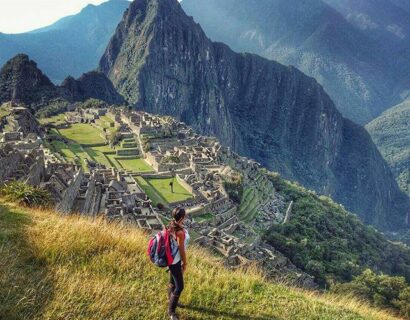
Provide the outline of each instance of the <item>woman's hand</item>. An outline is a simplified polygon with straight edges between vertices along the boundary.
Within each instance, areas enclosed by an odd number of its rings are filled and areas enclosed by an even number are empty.
[[[186,272],[187,264],[183,263],[182,266],[182,271],[185,273]]]

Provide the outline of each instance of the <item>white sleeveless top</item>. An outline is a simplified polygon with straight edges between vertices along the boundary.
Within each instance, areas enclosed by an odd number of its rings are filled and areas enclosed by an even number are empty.
[[[181,257],[179,247],[178,245],[174,246],[176,247],[175,251],[177,251],[175,255],[174,261],[173,261],[172,265],[174,265],[180,262],[181,261]],[[184,230],[185,234],[185,238],[184,243],[185,248],[187,248],[188,244],[189,244],[190,238],[188,231],[185,228]]]

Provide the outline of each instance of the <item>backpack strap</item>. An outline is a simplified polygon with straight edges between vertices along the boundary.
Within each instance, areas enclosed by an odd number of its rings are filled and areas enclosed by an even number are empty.
[[[171,242],[170,238],[171,236],[170,232],[166,229],[162,232],[164,232],[165,244],[165,252],[168,265],[170,265],[173,263],[174,257],[172,256],[171,247]]]

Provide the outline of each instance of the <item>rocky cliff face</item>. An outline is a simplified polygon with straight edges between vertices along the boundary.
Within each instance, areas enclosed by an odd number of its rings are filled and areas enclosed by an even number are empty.
[[[90,98],[96,98],[112,104],[120,104],[125,101],[120,94],[116,91],[111,82],[103,73],[94,71],[84,74],[77,80],[71,77],[66,78],[61,86],[55,86],[49,79],[37,66],[36,62],[30,60],[28,56],[24,54],[19,54],[7,62],[0,71],[0,104],[6,102],[14,100],[25,104],[35,111],[44,106],[51,100],[58,98],[65,99],[72,102],[77,101],[83,101]]]
[[[364,129],[344,120],[320,85],[293,67],[287,67],[252,54],[236,54],[227,45],[210,41],[197,23],[185,14],[177,0],[135,0],[126,12],[100,63],[100,68],[111,80],[120,93],[132,104],[153,113],[169,114],[185,121],[203,134],[215,135],[226,145],[243,155],[257,160],[269,168],[281,172],[286,178],[298,180],[306,186],[324,194],[330,194],[352,211],[357,213],[366,221],[385,229],[394,229],[403,226],[409,199],[400,193],[386,165]]]
[[[344,116],[358,123],[364,124],[376,117],[389,107],[401,101],[400,93],[408,89],[408,84],[405,80],[410,68],[403,60],[397,61],[399,56],[408,51],[404,50],[394,52],[390,49],[396,47],[396,43],[389,40],[396,37],[389,31],[384,38],[373,37],[373,22],[366,16],[359,14],[355,18],[365,25],[363,30],[349,18],[345,17],[325,2],[339,2],[366,3],[369,8],[378,10],[378,3],[389,0],[369,1],[365,0],[238,0],[183,0],[182,5],[187,14],[193,16],[194,20],[200,24],[208,36],[215,41],[219,41],[229,44],[235,51],[245,51],[258,54],[281,63],[293,65],[321,83]],[[392,19],[399,20],[398,12],[393,12]]]

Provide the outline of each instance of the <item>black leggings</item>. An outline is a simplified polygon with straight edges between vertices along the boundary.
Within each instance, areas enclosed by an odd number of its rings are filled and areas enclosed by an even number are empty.
[[[177,296],[180,296],[184,288],[184,283],[183,276],[182,265],[181,261],[177,263],[177,264],[169,266],[170,274],[170,282],[171,286],[173,289],[173,294]]]

